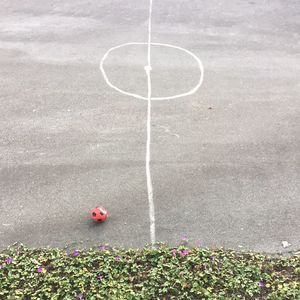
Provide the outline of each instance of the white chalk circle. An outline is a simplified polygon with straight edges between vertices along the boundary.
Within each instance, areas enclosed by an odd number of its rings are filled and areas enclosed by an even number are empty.
[[[181,47],[169,44],[159,43],[151,43],[151,46],[158,46],[172,48],[182,51],[190,55],[195,61],[199,70],[199,78],[197,84],[190,90],[184,93],[179,94],[171,96],[161,97],[152,97],[151,100],[169,100],[184,97],[195,93],[200,87],[202,85],[204,73],[204,68],[202,63],[200,59],[194,54],[190,51]],[[104,63],[108,56],[115,50],[124,47],[134,45],[147,45],[147,43],[139,42],[132,42],[130,43],[125,43],[111,48],[105,53],[100,62],[100,69],[105,80],[108,85],[115,90],[125,95],[134,97],[135,98],[143,100],[148,100],[148,98],[134,93],[128,92],[119,88],[110,82],[107,75],[104,67]],[[149,70],[151,70],[151,66],[146,66]]]

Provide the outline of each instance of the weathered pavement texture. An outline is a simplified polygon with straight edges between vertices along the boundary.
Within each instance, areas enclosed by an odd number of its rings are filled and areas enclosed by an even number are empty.
[[[108,49],[125,42],[147,42],[148,0],[113,1],[105,0],[29,1],[2,0],[0,8],[0,160],[1,166],[0,185],[0,247],[5,247],[15,242],[21,242],[31,246],[64,246],[71,243],[88,246],[106,243],[128,247],[140,247],[150,242],[145,166],[147,102],[122,95],[107,86],[99,70],[100,59]],[[156,239],[177,246],[182,235],[187,235],[193,244],[199,241],[205,246],[222,246],[230,248],[274,252],[283,251],[281,241],[287,241],[293,245],[284,251],[300,249],[300,109],[299,94],[300,62],[299,24],[300,4],[299,0],[245,1],[153,0],[152,42],[168,43],[193,51],[202,61],[205,67],[204,84],[196,94],[182,99],[153,102],[151,159],[156,217]],[[156,47],[153,51],[153,96],[166,96],[184,92],[195,84],[197,70],[191,60],[177,51]],[[110,78],[118,87],[146,96],[147,82],[144,67],[146,63],[146,48],[141,46],[119,49],[110,56],[105,65]],[[88,210],[100,203],[109,210],[109,221],[98,227],[90,221],[87,215]]]

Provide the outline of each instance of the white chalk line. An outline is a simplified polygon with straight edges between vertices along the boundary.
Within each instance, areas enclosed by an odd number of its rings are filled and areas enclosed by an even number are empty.
[[[202,62],[195,54],[188,50],[181,47],[163,43],[152,43],[151,39],[152,29],[152,13],[153,1],[149,0],[148,36],[148,43],[138,42],[125,43],[111,48],[105,53],[100,62],[100,69],[107,84],[112,88],[124,95],[131,96],[138,99],[147,100],[147,131],[146,154],[146,167],[147,187],[149,211],[151,245],[154,246],[156,241],[155,230],[155,211],[153,197],[153,187],[150,167],[151,155],[150,151],[151,147],[151,100],[169,100],[183,97],[194,94],[199,89],[203,82],[204,72],[204,68]],[[193,57],[197,62],[200,72],[199,80],[195,87],[187,92],[167,97],[152,97],[151,70],[152,72],[151,59],[151,46],[159,46],[172,48],[183,51]],[[122,47],[130,46],[131,45],[147,45],[147,64],[144,68],[147,76],[147,97],[125,91],[112,84],[108,78],[104,68],[104,62],[111,52]]]
[[[187,92],[179,94],[173,96],[159,97],[151,97],[151,100],[157,101],[164,100],[171,100],[191,95],[197,92],[197,91],[201,86],[203,82],[204,76],[204,68],[202,63],[200,59],[193,53],[187,49],[169,44],[163,43],[155,43],[151,42],[151,46],[159,46],[173,48],[184,52],[191,56],[196,62],[199,69],[199,76],[197,84],[192,89]],[[142,42],[128,42],[130,43],[125,43],[111,48],[105,53],[100,62],[100,69],[106,83],[113,89],[125,95],[133,97],[137,99],[148,100],[148,98],[138,94],[125,91],[119,88],[110,82],[107,75],[104,67],[104,63],[110,53],[117,49],[128,46],[135,45],[148,45],[148,43]]]
[[[149,10],[148,27],[148,35],[147,52],[147,59],[148,63],[147,67],[149,68],[149,75],[151,78],[150,72],[152,68],[151,65],[151,44],[152,26],[152,14],[153,0],[149,0]],[[150,83],[150,91],[151,89],[151,81]],[[148,94],[149,92],[149,85],[148,87]],[[150,94],[150,100],[151,98],[151,92]],[[149,93],[148,95],[148,100],[149,98]]]
[[[151,244],[154,246],[156,238],[155,237],[155,212],[153,196],[153,189],[151,173],[150,168],[150,162],[151,158],[150,154],[151,138],[151,92],[152,94],[151,87],[151,72],[152,71],[148,70],[146,72],[147,76],[148,94],[147,116],[147,133],[146,154],[146,169],[147,185],[148,199],[149,209],[150,231]]]
[[[154,246],[156,241],[155,232],[155,212],[153,196],[153,189],[151,173],[150,166],[151,157],[150,153],[151,141],[151,98],[152,94],[151,77],[151,72],[152,68],[151,63],[151,38],[152,16],[152,0],[150,0],[149,5],[148,33],[147,56],[147,66],[145,66],[145,69],[147,77],[148,101],[147,110],[147,132],[146,155],[146,167],[147,189],[148,197],[149,213],[150,229],[150,233],[151,245]]]

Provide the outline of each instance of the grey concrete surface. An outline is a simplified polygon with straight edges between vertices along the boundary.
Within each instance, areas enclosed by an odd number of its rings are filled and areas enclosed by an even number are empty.
[[[146,42],[147,36],[148,0],[112,1],[104,0],[28,1],[2,0],[0,7],[0,157],[1,161],[0,214],[0,248],[5,247],[15,242],[20,242],[33,246],[64,246],[68,244],[88,246],[106,243],[128,247],[139,247],[149,243],[148,205],[145,174],[146,119],[147,103],[119,94],[106,85],[98,68],[100,59],[109,48],[127,42]],[[153,0],[153,42],[168,43],[186,48],[201,58],[206,70],[203,87],[196,94],[182,99],[153,103],[152,128],[152,169],[156,215],[156,239],[176,246],[185,233],[193,244],[200,240],[203,245],[272,252],[300,249],[300,133],[300,83],[300,25],[299,21],[300,5],[298,0],[241,1]],[[190,59],[178,52],[157,47],[153,51],[153,96],[162,96],[176,94],[192,87],[195,83],[196,67]],[[146,63],[146,49],[142,46],[119,49],[105,62],[109,77],[118,86],[137,93],[146,94],[147,81],[143,68]],[[95,226],[87,216],[88,210],[99,204],[104,205],[109,213],[109,220],[101,226]],[[280,241],[288,241],[292,246],[284,250]]]

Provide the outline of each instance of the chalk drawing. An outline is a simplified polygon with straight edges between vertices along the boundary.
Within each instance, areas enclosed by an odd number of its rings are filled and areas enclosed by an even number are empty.
[[[151,245],[154,246],[155,242],[155,211],[153,197],[153,189],[151,173],[150,168],[150,159],[151,131],[151,98],[152,94],[151,79],[151,73],[152,69],[151,62],[151,42],[152,20],[152,0],[150,0],[149,3],[148,33],[147,54],[147,66],[144,67],[147,77],[147,89],[148,95],[147,99],[148,103],[147,108],[147,131],[146,154],[146,175],[147,181],[148,201],[149,211],[150,229],[150,233]]]
[[[149,212],[151,245],[154,246],[156,241],[155,226],[155,213],[153,197],[153,189],[150,165],[151,157],[150,153],[151,143],[151,105],[152,101],[165,100],[170,100],[192,95],[199,89],[203,82],[204,72],[204,68],[200,59],[192,52],[184,48],[164,43],[154,43],[151,41],[152,31],[152,16],[153,0],[149,0],[148,34],[148,42],[131,42],[122,44],[111,48],[105,53],[100,62],[100,69],[105,81],[110,87],[124,95],[147,101],[147,131],[146,154],[146,170],[147,186],[148,198]],[[151,73],[152,69],[151,60],[151,47],[166,47],[179,50],[189,55],[194,59],[199,70],[199,77],[196,85],[189,91],[171,96],[163,97],[152,97]],[[147,97],[131,92],[126,91],[112,84],[108,77],[104,67],[104,62],[113,51],[123,47],[131,46],[133,45],[143,45],[147,46],[147,65],[143,67],[147,76]]]
[[[195,93],[199,89],[203,82],[204,69],[203,65],[201,61],[195,54],[188,50],[181,47],[163,43],[152,43],[151,41],[151,46],[160,47],[158,46],[164,47],[173,48],[181,51],[186,53],[194,59],[199,70],[199,73],[197,83],[192,89],[186,92],[179,94],[171,96],[161,97],[151,97],[151,100],[170,100],[179,98],[191,95]],[[126,43],[110,48],[104,55],[101,60],[100,65],[100,69],[106,82],[110,87],[119,92],[125,95],[133,97],[139,99],[144,100],[148,100],[148,97],[143,96],[135,93],[126,91],[114,85],[109,79],[106,73],[104,66],[104,62],[113,51],[123,47],[135,45],[148,45],[144,42],[129,42],[131,43]],[[148,67],[147,65],[144,69]]]
[[[173,133],[171,132],[169,127],[165,126],[157,126],[160,128],[164,129],[165,134],[166,133],[170,133],[169,134],[177,137],[178,139],[179,137],[179,135],[175,133]]]

